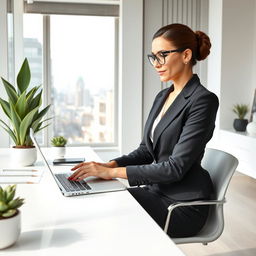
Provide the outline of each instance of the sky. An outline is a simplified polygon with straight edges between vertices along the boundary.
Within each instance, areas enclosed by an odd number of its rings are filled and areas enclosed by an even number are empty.
[[[74,90],[77,79],[81,76],[85,82],[85,86],[95,92],[101,88],[113,89],[114,83],[114,26],[114,18],[110,17],[78,16],[52,15],[50,25],[51,31],[50,35],[53,82],[56,89],[59,91],[61,90],[65,92]],[[38,14],[26,14],[24,17],[24,37],[33,38],[37,38],[39,42],[43,43],[43,28],[42,15]]]

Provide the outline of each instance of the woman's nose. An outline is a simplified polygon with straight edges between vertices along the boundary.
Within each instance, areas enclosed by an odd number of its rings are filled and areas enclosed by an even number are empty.
[[[161,65],[156,58],[153,63],[154,68],[159,68]]]

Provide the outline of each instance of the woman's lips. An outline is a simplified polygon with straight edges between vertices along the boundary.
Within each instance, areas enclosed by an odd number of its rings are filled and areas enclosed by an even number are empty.
[[[158,73],[161,77],[163,75],[165,71],[158,71]]]

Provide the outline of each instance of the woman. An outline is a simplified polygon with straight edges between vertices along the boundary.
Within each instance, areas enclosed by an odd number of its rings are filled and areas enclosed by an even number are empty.
[[[152,54],[148,55],[149,60],[158,73],[162,82],[173,81],[172,85],[168,88],[161,91],[156,97],[144,128],[144,137],[139,147],[129,154],[115,159],[106,164],[93,162],[81,163],[72,169],[77,171],[70,176],[70,180],[80,180],[90,176],[97,176],[104,179],[121,178],[128,179],[130,186],[139,186],[128,190],[159,225],[163,228],[167,214],[167,208],[171,203],[190,200],[209,199],[213,189],[209,173],[200,166],[206,144],[211,138],[214,130],[216,114],[218,107],[218,98],[201,85],[198,76],[191,71],[197,60],[204,60],[210,52],[211,43],[208,36],[200,31],[194,32],[187,26],[180,24],[172,24],[161,28],[155,33],[152,43]],[[172,237],[182,237],[194,235],[199,232],[206,220],[208,213],[208,206],[177,207],[172,214],[168,234]]]

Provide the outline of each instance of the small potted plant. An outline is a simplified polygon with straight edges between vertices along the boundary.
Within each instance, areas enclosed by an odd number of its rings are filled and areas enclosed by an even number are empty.
[[[64,158],[66,152],[66,148],[65,147],[67,143],[67,139],[65,137],[61,136],[56,136],[51,139],[51,143],[53,147],[53,153],[56,158]]]
[[[0,185],[0,228],[2,235],[1,233],[0,240],[0,249],[2,249],[10,246],[15,243],[18,239],[21,231],[21,212],[17,209],[24,204],[24,199],[19,198],[19,197],[14,199],[15,194],[16,190],[16,185],[10,185],[3,189]]]
[[[15,165],[24,166],[32,165],[37,159],[37,153],[29,134],[30,127],[36,133],[48,126],[43,123],[51,118],[43,120],[43,118],[51,106],[49,105],[41,110],[39,110],[42,104],[42,90],[41,86],[36,86],[29,88],[31,76],[28,60],[25,58],[17,77],[17,88],[1,77],[2,83],[5,89],[7,96],[7,100],[0,98],[0,104],[3,110],[10,122],[6,122],[0,119],[0,126],[9,134],[15,145],[12,148],[12,161]]]
[[[247,114],[249,109],[248,105],[242,104],[235,104],[233,108],[233,112],[239,117],[234,120],[233,126],[236,131],[245,131],[248,123],[248,119],[245,119],[246,114]]]

